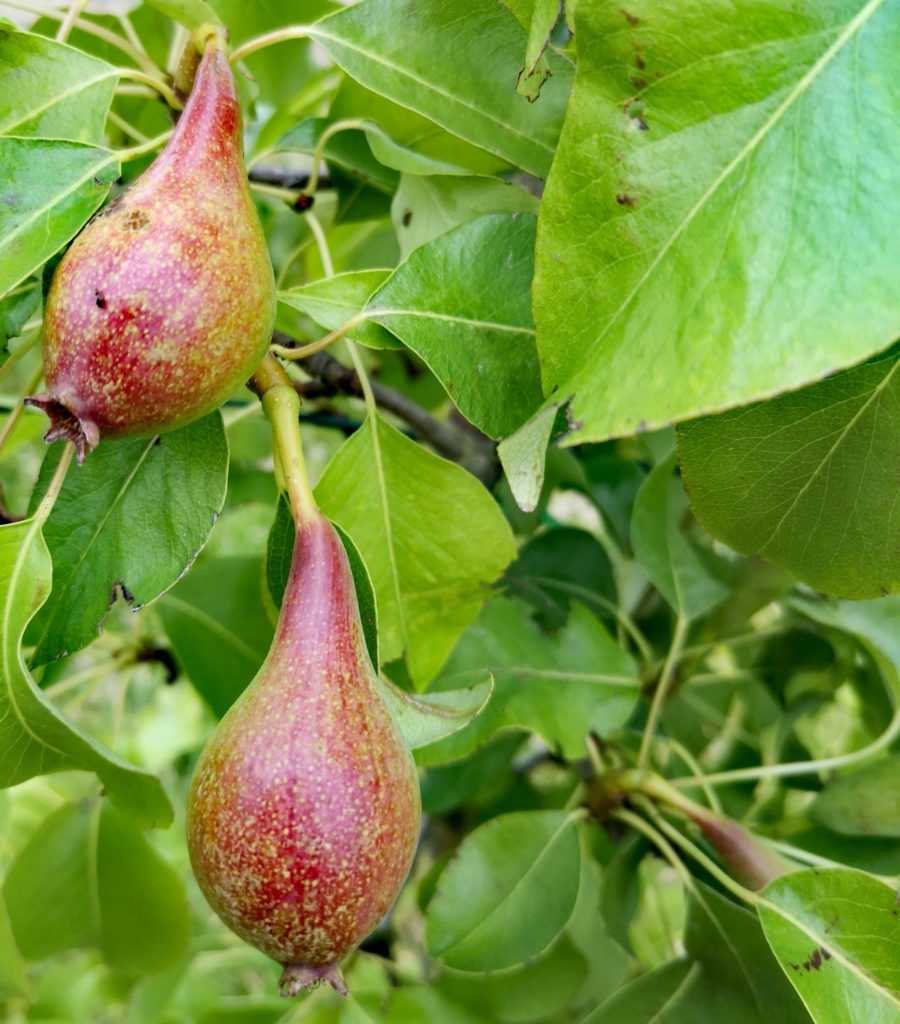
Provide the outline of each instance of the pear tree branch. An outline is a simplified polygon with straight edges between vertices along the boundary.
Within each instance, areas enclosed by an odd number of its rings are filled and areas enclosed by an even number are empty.
[[[411,427],[419,437],[446,458],[459,463],[489,487],[495,483],[498,475],[498,463],[495,443],[482,436],[466,432],[434,417],[414,401],[398,390],[373,380],[372,389],[377,406],[396,416]],[[363,398],[363,387],[354,369],[345,365],[326,352],[318,351],[296,362],[313,380],[306,382],[295,382],[295,387],[301,397],[309,399],[342,395]],[[297,341],[281,331],[275,331],[272,342],[286,349],[298,348]]]

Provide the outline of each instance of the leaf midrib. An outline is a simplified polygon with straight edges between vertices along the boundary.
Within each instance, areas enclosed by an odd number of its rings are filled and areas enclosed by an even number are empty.
[[[666,241],[618,308],[609,319],[606,325],[589,346],[585,359],[581,360],[579,366],[586,365],[613,327],[627,310],[665,257],[712,197],[743,161],[757,148],[795,102],[804,94],[811,84],[850,40],[884,4],[887,0],[868,0],[861,10],[850,20],[831,45],[791,89],[785,98],[719,174],[691,208]]]
[[[458,948],[475,933],[485,928],[489,922],[509,901],[519,890],[526,880],[534,874],[538,867],[547,856],[549,851],[554,848],[565,829],[572,825],[575,820],[575,815],[569,814],[550,837],[538,855],[511,888],[486,916],[482,918],[473,926],[455,940],[452,945],[441,949],[438,954],[444,957],[449,953]]]
[[[117,508],[125,493],[131,485],[136,475],[146,460],[155,445],[156,437],[150,439],[141,455],[123,482],[84,548],[79,558],[71,570],[65,582],[58,591],[59,598],[68,591],[77,575],[78,571],[102,533],[113,512]],[[39,643],[39,649],[50,630],[49,622]]]
[[[0,125],[0,133],[8,135],[15,129],[39,116],[53,107],[61,104],[71,97],[87,90],[93,86],[111,78],[119,78],[119,72],[114,67],[91,78],[83,81],[73,83],[70,87],[50,97],[46,102],[31,109],[25,115],[6,125]]]
[[[265,654],[254,649],[235,633],[207,613],[190,603],[172,595],[168,595],[165,599],[165,605],[176,610],[200,624],[210,632],[229,643],[235,650],[253,663],[259,663]]]
[[[900,365],[900,360],[897,360],[882,380],[839,433],[831,446],[823,456],[815,469],[804,484],[798,491],[778,521],[771,530],[768,538],[761,549],[761,553],[766,551],[778,536],[787,518],[791,515],[806,492],[835,454],[838,448],[842,445],[857,422],[862,417],[873,402],[880,398],[881,393],[887,386]]]
[[[490,122],[510,135],[536,146],[552,157],[554,152],[554,148],[536,138],[525,133],[487,111],[447,90],[415,74],[411,69],[405,68],[357,44],[349,42],[346,38],[323,31],[320,25],[312,25],[310,29],[310,37],[328,40],[362,55],[421,86],[426,90],[466,109]]]
[[[833,959],[840,964],[881,999],[886,999],[900,1010],[900,999],[865,972],[825,935],[821,935],[807,925],[769,897],[761,896],[760,901],[761,905],[787,922],[815,942],[816,946],[827,949]]]

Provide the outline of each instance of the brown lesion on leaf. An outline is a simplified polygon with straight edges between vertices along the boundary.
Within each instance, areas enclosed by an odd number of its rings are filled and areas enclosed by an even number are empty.
[[[823,964],[827,961],[831,959],[832,955],[826,947],[822,946],[815,949],[810,955],[808,959],[801,964],[797,963],[790,963],[791,969],[797,971],[802,969],[807,972],[820,970]]]
[[[638,206],[639,200],[633,194],[626,192],[621,192],[616,194],[616,201],[618,205],[633,209]]]
[[[641,19],[633,13],[622,7],[619,7],[619,12],[628,23],[633,27],[639,24]]]
[[[636,126],[640,131],[649,131],[649,126],[643,116],[645,109],[645,103],[641,100],[635,97],[630,97],[623,105],[623,112]]]
[[[644,78],[637,76],[632,76],[630,79],[631,84],[633,85],[635,89],[639,92],[646,88],[648,83]]]
[[[122,597],[130,606],[136,602],[134,596],[127,586],[123,581],[117,581],[113,586],[111,591],[109,604],[111,608],[115,602],[120,593]]]

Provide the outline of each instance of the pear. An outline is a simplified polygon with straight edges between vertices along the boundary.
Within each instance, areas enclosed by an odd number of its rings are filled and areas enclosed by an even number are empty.
[[[195,876],[210,905],[234,932],[285,967],[280,981],[281,993],[292,995],[323,980],[346,994],[339,962],[371,932],[393,904],[410,868],[419,835],[421,808],[417,776],[410,751],[381,696],[365,643],[352,576],[343,546],[332,525],[313,507],[299,520],[290,574],[275,636],[259,673],[224,717],[198,763],[188,800],[187,821],[188,844]]]
[[[47,394],[27,400],[47,412],[52,422],[45,440],[64,438],[75,442],[80,462],[101,437],[148,436],[179,427],[215,409],[253,372],[267,350],[274,324],[275,290],[272,266],[243,165],[241,119],[233,76],[218,36],[208,38],[190,96],[167,147],[137,181],[96,216],[74,241],[56,269],[46,301],[44,324],[44,365]]]

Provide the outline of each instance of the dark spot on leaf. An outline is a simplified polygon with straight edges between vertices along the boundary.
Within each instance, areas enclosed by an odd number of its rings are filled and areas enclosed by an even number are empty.
[[[628,193],[618,193],[616,196],[616,201],[618,205],[627,207],[634,208],[638,205],[638,198]]]
[[[807,961],[804,962],[803,967],[806,971],[814,970],[818,971],[826,960],[832,958],[830,953],[825,947],[821,947],[814,950]]]
[[[293,204],[293,209],[297,212],[304,212],[310,209],[314,203],[314,196],[304,193],[297,194],[297,196]]]
[[[620,7],[619,10],[622,15],[630,25],[635,26],[640,23],[640,17],[625,9]]]
[[[146,213],[140,209],[132,209],[126,216],[124,220],[124,225],[126,229],[136,231],[141,229],[149,223],[150,219]]]
[[[130,604],[134,604],[134,596],[121,580],[114,584],[110,593],[110,598],[109,603],[110,607],[115,603],[120,593],[125,601]]]
[[[155,445],[153,446],[160,446],[162,442],[162,438],[161,436],[157,436],[154,440],[153,444]]]
[[[106,300],[102,292],[98,290],[95,290],[95,302],[97,307],[101,309],[106,309]]]
[[[649,131],[649,126],[643,116],[645,109],[645,105],[643,101],[635,98],[629,98],[623,106],[624,113],[634,122],[639,130],[644,131]]]
[[[641,56],[637,51],[635,54],[635,65],[638,70],[644,70],[646,66],[645,62]]]
[[[646,80],[640,77],[636,76],[632,76],[630,80],[632,84],[638,91],[642,90],[646,88],[647,84]]]
[[[402,223],[404,227],[408,227],[411,222],[413,214],[413,210],[408,209],[403,212],[402,218]]]

